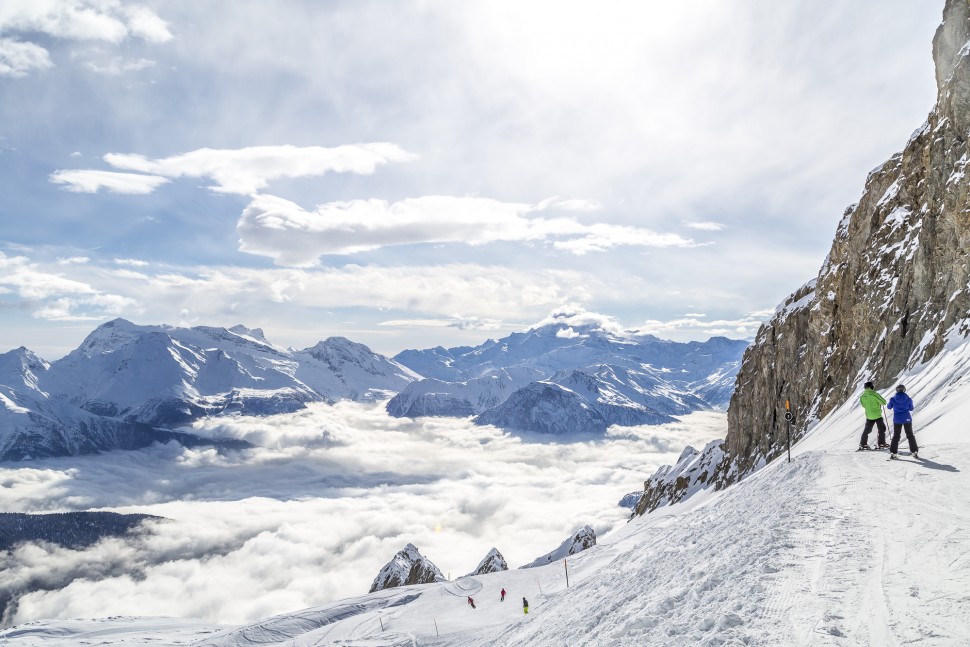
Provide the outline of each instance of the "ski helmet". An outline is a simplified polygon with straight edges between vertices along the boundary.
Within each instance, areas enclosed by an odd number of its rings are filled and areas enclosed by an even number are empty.
[[[904,393],[906,390],[905,386],[901,384],[899,384],[896,388],[896,392],[899,393]]]
[[[869,381],[867,381],[866,383],[865,381],[864,388],[867,389],[874,389],[874,385],[873,382]]]

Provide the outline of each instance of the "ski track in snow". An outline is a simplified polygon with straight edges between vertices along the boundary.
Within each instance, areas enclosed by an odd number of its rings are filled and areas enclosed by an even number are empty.
[[[0,632],[0,643],[11,647],[150,644],[237,647],[258,645],[372,647],[428,646],[432,647],[723,646],[968,646],[970,639],[970,441],[965,430],[970,408],[970,344],[951,357],[910,376],[917,407],[917,440],[922,444],[920,461],[902,452],[898,461],[888,461],[888,451],[854,452],[863,419],[854,397],[794,446],[790,465],[784,457],[722,493],[703,492],[685,502],[636,519],[593,548],[568,558],[569,589],[562,563],[458,579],[445,583],[397,588],[276,617],[244,627],[226,629],[170,619],[133,619],[33,622]],[[529,598],[530,614],[522,614],[521,597]],[[503,586],[510,594],[504,603],[497,598]],[[468,595],[475,597],[477,610],[466,605]]]

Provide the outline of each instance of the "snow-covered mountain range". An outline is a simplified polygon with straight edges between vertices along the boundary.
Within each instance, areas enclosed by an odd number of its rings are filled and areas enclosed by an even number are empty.
[[[724,392],[730,392],[744,342],[716,338],[704,343],[677,344],[650,337],[624,337],[597,324],[576,324],[577,314],[561,314],[545,325],[473,348],[411,350],[390,359],[346,338],[332,337],[304,350],[284,349],[268,341],[260,329],[137,325],[119,318],[99,326],[71,354],[49,363],[24,347],[0,355],[0,460],[79,454],[111,449],[134,449],[171,438],[189,445],[211,441],[176,430],[201,417],[226,414],[263,415],[297,411],[309,402],[392,398],[386,408],[394,416],[478,416],[477,422],[522,430],[562,434],[605,430],[610,425],[656,424],[671,420],[670,416],[723,405]]]
[[[618,330],[587,314],[566,311],[552,314],[541,326],[478,346],[404,351],[393,359],[427,377],[408,385],[386,405],[389,413],[397,417],[438,416],[475,416],[475,422],[528,431],[557,434],[603,431],[612,425],[658,424],[671,421],[673,416],[701,409],[726,407],[746,342],[717,337],[704,342],[679,343]]]
[[[332,401],[344,398],[359,400],[384,398],[420,377],[409,369],[350,340],[335,336],[304,350],[285,349],[268,342],[260,329],[203,327],[140,326],[119,318],[99,326],[73,352],[51,364],[23,347],[0,355],[0,460],[87,453],[99,450],[142,447],[156,440],[202,441],[187,434],[169,431],[202,416],[234,413],[259,415],[294,411],[313,401]]]

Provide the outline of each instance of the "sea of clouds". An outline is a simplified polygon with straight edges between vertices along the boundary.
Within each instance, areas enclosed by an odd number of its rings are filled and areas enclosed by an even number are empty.
[[[381,567],[410,541],[452,578],[469,573],[493,546],[500,550],[513,569],[549,551],[584,524],[592,525],[600,538],[626,522],[630,512],[616,504],[623,495],[636,490],[659,465],[673,463],[686,443],[699,446],[727,431],[724,413],[695,413],[671,425],[613,428],[605,437],[558,442],[544,436],[524,436],[454,418],[395,419],[387,415],[382,404],[343,402],[279,416],[215,418],[195,425],[196,434],[245,439],[259,446],[250,450],[221,452],[210,448],[188,449],[172,443],[140,450],[0,466],[0,509],[10,512],[46,512],[93,509],[156,515],[165,519],[148,523],[142,532],[122,538],[109,538],[81,551],[31,543],[0,554],[0,599],[28,590],[8,612],[7,625],[42,619],[125,615],[194,617],[221,624],[237,624],[365,593]]]

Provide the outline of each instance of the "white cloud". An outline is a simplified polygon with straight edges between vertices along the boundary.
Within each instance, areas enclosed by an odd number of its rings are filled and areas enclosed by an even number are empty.
[[[562,329],[557,330],[556,335],[557,338],[568,339],[573,339],[585,336],[575,331],[572,327],[560,328]]]
[[[720,231],[725,229],[726,225],[720,223],[709,221],[705,221],[701,222],[692,222],[686,223],[687,228],[704,231]]]
[[[64,185],[68,191],[82,193],[95,193],[103,188],[116,193],[137,195],[152,193],[158,186],[170,182],[166,178],[158,176],[95,170],[57,170],[49,176],[50,182]]]
[[[26,38],[34,34],[42,34],[49,37],[79,41],[94,40],[117,44],[132,36],[152,42],[163,42],[172,38],[165,22],[151,10],[142,6],[123,6],[118,2],[98,0],[5,0],[0,6],[0,35],[18,34]],[[48,51],[38,44],[5,37],[0,39],[0,76],[23,77],[32,70],[53,67]]]
[[[155,66],[155,61],[144,59],[127,59],[116,57],[107,62],[102,65],[92,61],[85,63],[87,68],[97,73],[108,76],[119,76],[128,72],[138,71]]]
[[[376,325],[394,327],[422,327],[439,328],[444,327],[457,328],[463,330],[497,330],[502,328],[505,324],[499,320],[475,317],[464,317],[460,315],[455,315],[449,318],[423,319],[399,319],[380,322]]]
[[[94,320],[119,314],[137,304],[134,299],[115,294],[99,291],[89,284],[46,271],[24,257],[16,256],[12,257],[0,252],[0,288],[9,294],[15,292],[19,298],[29,303],[32,308],[32,317],[50,320]],[[80,257],[61,260],[83,268],[88,259]]]
[[[694,337],[711,336],[725,336],[736,339],[753,337],[762,324],[774,314],[774,310],[766,310],[751,313],[742,318],[728,320],[722,319],[707,321],[704,314],[685,314],[681,318],[664,321],[652,320],[646,321],[635,329],[637,334],[649,334],[666,338],[672,335],[680,335],[687,334]]]
[[[167,23],[147,7],[139,6],[126,6],[124,10],[127,20],[127,25],[132,35],[150,42],[161,43],[171,40],[173,36],[169,30]]]
[[[115,258],[114,261],[115,264],[119,265],[144,268],[150,265],[147,261],[137,259],[123,258]]]
[[[692,241],[673,234],[660,234],[648,230],[600,223],[587,225],[570,218],[545,218],[528,215],[538,207],[522,203],[510,203],[479,197],[428,196],[408,199],[393,203],[381,200],[360,200],[326,203],[309,212],[293,202],[271,195],[255,195],[244,211],[237,226],[241,251],[272,257],[280,265],[310,266],[323,254],[352,254],[388,246],[421,243],[461,243],[476,245],[500,241],[530,242],[567,237],[579,237],[553,243],[556,247],[578,254],[624,245],[659,247],[693,245]]]
[[[692,241],[675,234],[654,232],[646,229],[600,223],[592,225],[587,228],[588,234],[579,238],[555,242],[554,246],[559,249],[580,255],[592,252],[600,252],[623,246],[664,247],[686,247],[695,245]]]
[[[331,172],[342,173],[371,174],[380,166],[390,162],[408,162],[417,157],[392,143],[377,142],[326,147],[314,146],[301,147],[288,145],[250,147],[239,149],[214,149],[204,148],[165,158],[151,159],[141,155],[109,153],[103,159],[115,168],[159,175],[171,178],[185,177],[204,178],[214,181],[213,191],[226,193],[251,194],[267,187],[269,181],[276,179],[320,176]]]
[[[6,0],[0,8],[0,32],[5,33],[13,32],[40,33],[57,38],[77,40],[96,40],[117,43],[132,35],[154,42],[164,42],[172,37],[165,22],[147,7],[133,6],[124,7],[118,2],[95,0]]]
[[[699,445],[724,433],[724,414],[701,413],[669,426],[624,428],[622,434],[570,445],[569,452],[556,443],[532,442],[457,418],[394,419],[378,405],[343,402],[335,406],[318,405],[292,415],[212,419],[195,426],[200,433],[246,439],[262,446],[249,451],[221,453],[207,448],[185,449],[172,444],[131,452],[34,462],[28,466],[0,467],[0,509],[31,512],[95,508],[159,515],[169,520],[150,525],[151,533],[104,541],[80,551],[34,545],[0,555],[0,597],[32,580],[53,583],[55,591],[30,593],[20,599],[14,623],[40,619],[123,615],[196,617],[219,623],[243,623],[365,592],[381,566],[410,541],[452,578],[470,571],[493,545],[516,567],[552,549],[579,526],[589,522],[599,534],[625,525],[628,512],[615,504],[624,494],[637,489],[656,466],[674,461],[685,444]]]
[[[49,301],[32,313],[32,317],[53,321],[99,321],[108,317],[117,316],[138,305],[134,299],[111,294],[97,294],[92,296],[78,297],[63,297]]]
[[[92,260],[88,257],[82,256],[73,256],[75,257],[59,258],[56,262],[61,265],[80,264],[84,264],[89,262]]]
[[[560,325],[571,330],[574,327],[589,327],[595,330],[603,331],[620,337],[625,336],[629,333],[615,318],[611,316],[589,311],[577,304],[566,304],[555,309],[546,317],[529,327],[536,328],[552,325]],[[577,331],[572,332],[578,335]]]
[[[25,76],[31,71],[53,67],[49,54],[44,48],[34,44],[13,39],[0,37],[0,77],[5,76],[20,78]]]

